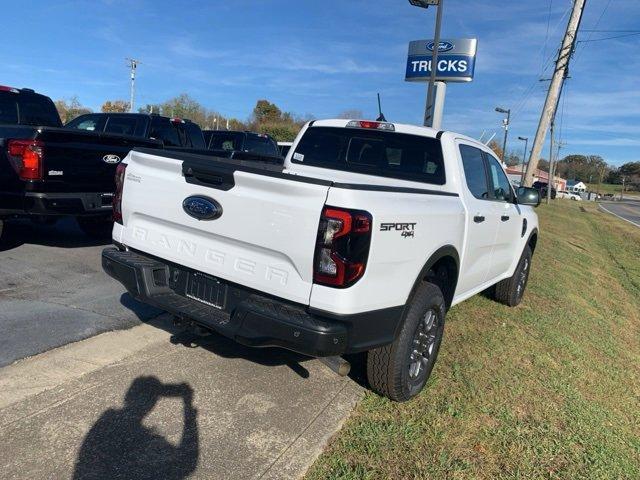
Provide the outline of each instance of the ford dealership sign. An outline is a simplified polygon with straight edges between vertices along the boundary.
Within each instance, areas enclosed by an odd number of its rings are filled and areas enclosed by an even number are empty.
[[[477,45],[477,39],[444,39],[439,42],[436,80],[450,82],[470,82],[473,78]],[[410,41],[405,77],[405,81],[424,82],[428,81],[431,70],[431,61],[435,42],[428,40]]]

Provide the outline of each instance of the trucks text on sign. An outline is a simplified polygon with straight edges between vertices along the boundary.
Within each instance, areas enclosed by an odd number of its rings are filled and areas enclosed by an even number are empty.
[[[450,82],[470,82],[473,78],[477,43],[477,39],[446,39],[439,42],[436,80]],[[410,42],[406,69],[405,80],[417,82],[428,81],[431,70],[431,64],[434,42],[429,40],[419,40]]]

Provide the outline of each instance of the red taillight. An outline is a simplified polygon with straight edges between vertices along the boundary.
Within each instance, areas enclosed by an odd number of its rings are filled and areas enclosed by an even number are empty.
[[[389,131],[395,131],[395,127],[394,124],[386,122],[371,121],[361,120],[352,120],[347,123],[346,128],[356,128],[373,129]]]
[[[127,164],[120,163],[116,168],[115,179],[115,191],[113,199],[113,219],[115,223],[123,224],[122,211],[122,201],[123,187],[124,183]]]
[[[43,177],[43,172],[44,144],[36,140],[9,140],[7,146],[7,151],[10,162],[21,180],[41,180]]]
[[[320,284],[338,288],[343,288],[351,286],[363,276],[367,261],[371,236],[371,216],[368,212],[326,207],[323,211],[320,220],[314,262],[314,282]]]

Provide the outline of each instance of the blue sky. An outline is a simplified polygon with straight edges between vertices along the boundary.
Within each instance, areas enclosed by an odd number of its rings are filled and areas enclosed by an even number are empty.
[[[207,107],[238,118],[247,118],[257,99],[267,98],[287,111],[326,119],[348,109],[360,109],[369,117],[376,117],[376,92],[382,93],[384,113],[390,121],[421,124],[425,94],[425,85],[403,82],[408,41],[432,36],[435,11],[412,8],[406,0],[243,0],[175,1],[95,0],[88,2],[11,2],[3,6],[3,41],[0,45],[0,84],[33,88],[56,99],[77,95],[82,103],[96,110],[107,99],[128,99],[129,87],[125,57],[140,58],[136,104],[158,103],[185,91]],[[484,131],[501,136],[501,116],[493,111],[497,104],[514,111],[508,149],[523,150],[517,135],[533,138],[547,86],[537,79],[549,76],[549,67],[567,22],[570,0],[447,0],[443,28],[443,37],[477,37],[479,42],[474,82],[449,85],[443,127],[477,137]],[[558,125],[563,142],[562,156],[571,153],[598,154],[614,164],[640,160],[640,35],[604,41],[579,44]],[[583,29],[640,30],[640,0],[589,0],[582,25]],[[583,32],[579,39],[590,40],[617,35],[610,32]]]

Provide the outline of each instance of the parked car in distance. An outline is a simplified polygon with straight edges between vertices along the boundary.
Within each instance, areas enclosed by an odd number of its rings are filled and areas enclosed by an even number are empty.
[[[375,391],[401,402],[419,394],[432,371],[442,339],[446,312],[452,306],[494,285],[495,300],[514,307],[523,299],[538,234],[538,219],[532,207],[541,203],[538,189],[520,187],[516,195],[496,155],[486,145],[463,135],[422,127],[382,122],[337,119],[312,121],[303,127],[283,165],[278,166],[193,155],[175,151],[133,150],[118,168],[113,237],[116,247],[103,250],[103,270],[122,283],[134,297],[250,346],[278,346],[318,358],[366,351],[368,381]]]
[[[56,109],[51,99],[32,90],[0,86],[0,236],[3,231],[4,222],[9,218],[22,217],[52,222],[62,216],[75,216],[81,228],[89,235],[102,236],[109,234],[111,227],[111,210],[113,194],[115,189],[114,176],[117,165],[135,145],[153,148],[160,147],[160,142],[120,134],[116,135],[97,131],[83,131],[64,128]]]
[[[537,181],[533,183],[532,188],[533,188],[537,189],[540,193],[541,198],[545,198],[547,197],[547,193],[548,183],[544,182]],[[557,195],[557,190],[553,187],[551,187],[551,193],[550,195],[551,199],[555,199]]]
[[[270,136],[253,132],[247,131],[209,130],[204,130],[205,141],[208,149],[218,151],[233,151],[251,153],[267,156],[277,157],[281,155],[276,143]]]
[[[286,156],[290,150],[292,145],[293,145],[293,142],[277,142],[278,147],[280,152],[281,157],[286,157]]]
[[[574,200],[576,201],[580,201],[582,200],[581,196],[577,193],[564,190],[558,190],[556,196],[557,198]]]
[[[124,135],[160,141],[165,148],[177,147],[195,149],[206,149],[203,133],[198,125],[186,119],[165,117],[156,114],[134,113],[90,113],[78,117],[67,123],[65,127],[94,132],[102,132],[117,135]]]

